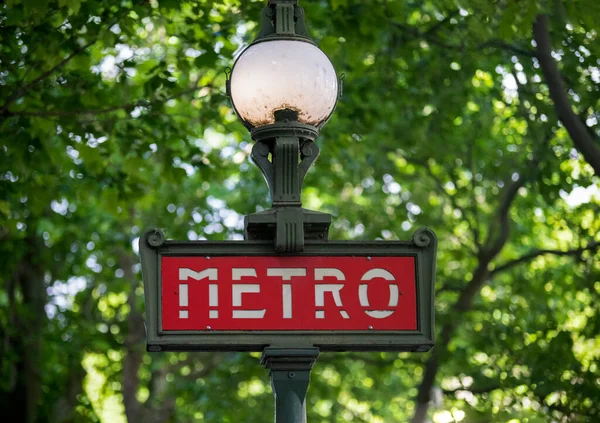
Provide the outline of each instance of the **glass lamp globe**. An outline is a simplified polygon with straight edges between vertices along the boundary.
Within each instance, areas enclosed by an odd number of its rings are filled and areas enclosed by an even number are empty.
[[[298,113],[298,122],[317,127],[324,125],[334,110],[338,96],[338,79],[334,68],[328,57],[316,46],[308,42],[296,40],[270,40],[250,45],[240,56],[233,67],[230,79],[230,90],[232,102],[237,113],[246,124],[253,128],[261,127],[275,122],[274,113],[279,110],[290,109]]]

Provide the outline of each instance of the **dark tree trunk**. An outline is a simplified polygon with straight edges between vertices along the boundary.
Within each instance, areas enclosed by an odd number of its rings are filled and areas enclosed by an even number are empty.
[[[545,81],[548,86],[551,99],[553,100],[556,112],[560,120],[567,130],[571,138],[576,149],[582,154],[584,158],[593,168],[596,175],[600,175],[600,144],[597,138],[592,135],[582,120],[573,110],[566,92],[563,80],[558,67],[551,55],[552,51],[551,39],[547,27],[549,18],[545,15],[538,15],[534,27],[534,38],[536,42],[536,53]]]
[[[16,264],[12,273],[7,282],[7,290],[9,301],[9,326],[2,329],[3,346],[6,362],[12,373],[7,392],[0,396],[0,404],[3,410],[8,411],[11,417],[7,421],[33,423],[37,422],[37,413],[41,390],[40,374],[42,331],[46,317],[44,309],[46,302],[46,290],[44,284],[44,270],[38,253],[42,247],[41,241],[34,235],[29,235],[23,242],[23,253],[20,261]]]
[[[143,420],[142,415],[143,410],[137,398],[137,393],[140,382],[138,374],[143,358],[144,348],[143,342],[144,338],[144,324],[143,315],[136,305],[136,288],[138,285],[138,280],[132,269],[134,262],[132,256],[122,251],[119,260],[119,266],[123,269],[125,278],[130,284],[130,290],[128,300],[128,304],[130,309],[127,321],[127,333],[124,344],[125,352],[123,367],[123,393],[124,403],[127,421],[131,423],[135,423]]]

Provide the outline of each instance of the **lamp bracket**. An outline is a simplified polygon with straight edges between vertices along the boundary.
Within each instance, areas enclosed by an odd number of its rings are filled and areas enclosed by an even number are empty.
[[[298,5],[298,0],[269,0],[261,15],[260,31],[254,43],[268,39],[299,39],[310,42],[314,44],[307,29],[305,21],[303,8]]]
[[[331,219],[329,214],[302,209],[301,192],[304,180],[310,168],[319,156],[320,150],[314,141],[318,135],[318,131],[315,127],[303,124],[289,118],[298,115],[291,111],[284,110],[276,112],[276,123],[252,130],[252,137],[256,142],[251,153],[251,157],[264,176],[270,191],[272,202],[272,208],[263,212],[252,214],[246,217],[245,224],[246,239],[274,239],[276,251],[282,253],[302,252],[305,239],[315,239],[326,240]]]

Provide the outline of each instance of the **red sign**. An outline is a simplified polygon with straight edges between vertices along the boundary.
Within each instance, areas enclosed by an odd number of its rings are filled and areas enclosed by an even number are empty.
[[[417,330],[417,309],[415,262],[414,257],[329,257],[319,256],[281,257],[273,256],[251,257],[173,257],[163,256],[161,260],[162,290],[161,310],[163,331],[215,330],[228,331],[272,331],[331,330],[342,331],[369,330],[404,331]]]

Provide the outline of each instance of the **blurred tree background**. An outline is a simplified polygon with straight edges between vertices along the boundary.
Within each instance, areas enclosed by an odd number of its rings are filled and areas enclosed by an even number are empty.
[[[600,3],[596,0],[303,0],[310,31],[345,78],[344,96],[319,141],[323,153],[305,182],[304,206],[334,214],[331,239],[408,239],[417,226],[433,227],[440,239],[436,290],[437,347],[428,354],[322,354],[314,369],[308,400],[309,422],[600,422],[600,264],[598,248],[600,223],[600,41]],[[264,422],[272,420],[273,404],[267,373],[259,364],[260,354],[144,353],[143,293],[136,242],[144,228],[163,227],[171,239],[241,239],[243,216],[269,206],[266,184],[249,159],[250,135],[236,119],[224,93],[225,67],[258,30],[256,21],[266,1],[92,0],[7,0],[0,4],[0,395],[3,421],[31,423],[88,422]]]

